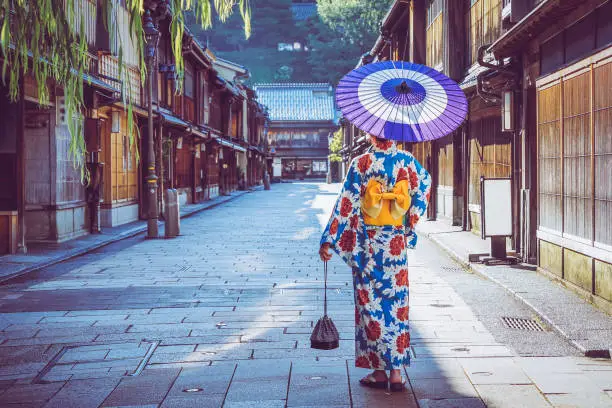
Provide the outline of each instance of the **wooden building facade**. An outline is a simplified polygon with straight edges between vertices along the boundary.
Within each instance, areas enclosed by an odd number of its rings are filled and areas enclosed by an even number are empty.
[[[406,0],[394,2],[382,24],[381,35],[371,51],[359,64],[377,60],[400,59],[426,64],[439,70],[458,82],[469,100],[468,119],[455,133],[434,142],[406,146],[432,174],[434,185],[429,215],[478,233],[480,229],[480,176],[510,178],[512,185],[513,234],[509,243],[525,262],[537,264],[542,271],[559,278],[591,300],[609,308],[612,300],[612,240],[609,226],[612,219],[612,175],[610,110],[612,90],[612,1],[536,0]],[[367,148],[364,134],[345,123],[344,168],[349,160]]]
[[[129,36],[129,12],[120,2],[108,25],[115,33],[108,32],[102,18],[105,0],[78,0],[89,47],[89,71],[85,73],[84,90],[85,108],[78,118],[65,118],[62,88],[51,83],[49,104],[40,105],[33,76],[24,78],[22,95],[16,104],[9,101],[8,90],[0,85],[0,108],[9,115],[0,115],[0,254],[26,252],[28,245],[61,242],[112,227],[146,218],[148,211],[143,191],[145,187],[148,136],[154,137],[159,188],[159,209],[163,218],[165,188],[179,189],[182,204],[197,203],[217,196],[225,172],[226,187],[223,194],[239,187],[235,161],[230,167],[232,151],[249,151],[250,162],[245,158],[245,187],[262,183],[265,152],[261,147],[261,136],[267,120],[264,106],[256,102],[256,94],[240,83],[225,80],[215,68],[215,55],[198,43],[187,30],[183,38],[184,76],[177,77],[169,44],[169,19],[160,21],[160,37],[153,97],[154,135],[147,135],[147,98],[141,81],[139,51]],[[91,176],[86,187],[69,151],[70,139],[68,120],[82,120],[86,149],[85,165]],[[232,132],[232,117],[248,109],[256,120],[249,122],[244,114],[245,125]],[[244,95],[240,106],[229,103],[238,94]],[[121,41],[123,67],[119,67],[119,41]],[[235,131],[244,132],[245,136],[238,142]],[[132,106],[130,118],[127,100]],[[247,183],[246,173],[252,174]]]
[[[270,128],[267,134],[269,150],[273,157],[271,176],[275,179],[324,179],[328,176],[329,168],[329,144],[330,138],[337,128],[337,120],[332,87],[328,84],[310,83],[279,83],[275,84],[259,84],[254,87],[262,102],[269,109],[270,121]]]

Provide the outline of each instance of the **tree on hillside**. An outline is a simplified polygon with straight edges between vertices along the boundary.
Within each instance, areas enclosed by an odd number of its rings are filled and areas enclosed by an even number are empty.
[[[317,4],[318,14],[322,22],[328,26],[331,30],[335,31],[345,44],[354,44],[360,48],[364,52],[372,46],[378,35],[379,26],[390,6],[391,0],[379,0],[375,1],[367,0],[318,0]]]
[[[308,45],[311,51],[308,55],[308,65],[311,69],[313,80],[323,82],[337,83],[342,76],[356,66],[361,55],[370,50],[379,35],[379,26],[390,5],[390,0],[371,1],[367,0],[318,0],[318,15],[308,20],[305,24],[308,34]]]
[[[291,0],[250,0],[253,7],[252,21],[254,22],[250,36],[247,40],[244,35],[244,27],[243,20],[237,15],[231,17],[222,25],[216,25],[213,30],[204,31],[199,30],[197,34],[199,39],[205,39],[212,48],[218,51],[240,51],[249,47],[277,49],[278,42],[292,42],[294,38],[294,31],[295,27],[291,10]]]

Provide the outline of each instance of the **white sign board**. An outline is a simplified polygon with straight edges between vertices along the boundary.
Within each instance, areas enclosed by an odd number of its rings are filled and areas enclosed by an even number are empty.
[[[512,214],[511,191],[511,179],[483,179],[481,184],[482,192],[481,214],[483,238],[495,236],[512,236]]]

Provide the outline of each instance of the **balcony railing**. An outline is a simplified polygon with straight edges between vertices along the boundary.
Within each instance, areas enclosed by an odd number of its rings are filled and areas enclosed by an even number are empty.
[[[100,53],[98,59],[98,74],[101,80],[114,87],[121,89],[125,98],[135,105],[142,105],[141,84],[141,76],[138,68],[124,65],[122,74],[120,74],[118,58],[116,56],[106,53]]]

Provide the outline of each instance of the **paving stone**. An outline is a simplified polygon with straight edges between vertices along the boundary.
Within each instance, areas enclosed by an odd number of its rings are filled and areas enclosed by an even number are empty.
[[[534,385],[496,384],[494,385],[488,384],[475,385],[480,396],[488,408],[546,408],[551,406],[545,398]]]
[[[249,408],[253,407],[264,408],[284,408],[286,405],[286,400],[260,400],[238,401],[232,401],[226,400],[226,403],[222,406],[225,408]]]
[[[412,360],[410,367],[405,368],[409,378],[420,379],[424,379],[447,378],[451,377],[460,378],[465,378],[466,374],[458,359],[454,358],[431,358],[419,359],[421,358]]]
[[[244,402],[249,401],[253,402],[263,400],[280,400],[287,397],[287,390],[288,382],[278,381],[271,381],[267,379],[260,380],[250,379],[248,380],[232,380],[226,397],[226,401],[240,401]]]
[[[179,369],[162,369],[158,370],[145,370],[139,376],[122,378],[119,384],[105,400],[101,406],[108,407],[132,405],[144,405],[149,404],[156,405],[161,403],[177,377],[180,371]]]
[[[470,398],[478,398],[478,395],[473,386],[466,377],[460,378],[448,377],[450,378],[426,379],[410,379],[411,386],[416,397],[419,401],[423,399],[447,399]]]
[[[550,394],[546,394],[546,396],[553,406],[561,408],[585,407],[592,408],[608,408],[612,407],[612,398],[602,392],[589,392],[588,390],[584,390],[576,393]]]
[[[463,367],[472,384],[531,384],[532,382],[519,366],[514,363],[513,359],[509,358],[464,358],[458,360]]]
[[[45,406],[45,408],[95,408],[101,405],[102,403],[118,384],[120,380],[117,377],[112,379],[80,380],[73,380],[68,382]]]
[[[55,383],[51,384],[17,384],[9,388],[0,395],[0,405],[5,406],[11,406],[14,404],[21,404],[33,407],[41,407],[59,391],[64,385],[64,383]]]
[[[160,408],[211,408],[228,407],[228,405],[223,403],[224,399],[224,395],[208,395],[203,397],[190,395],[191,396],[175,397],[170,396],[165,399]]]
[[[489,408],[478,398],[453,398],[451,399],[423,399],[419,400],[419,404],[420,408]],[[508,408],[514,408],[509,406]]]

